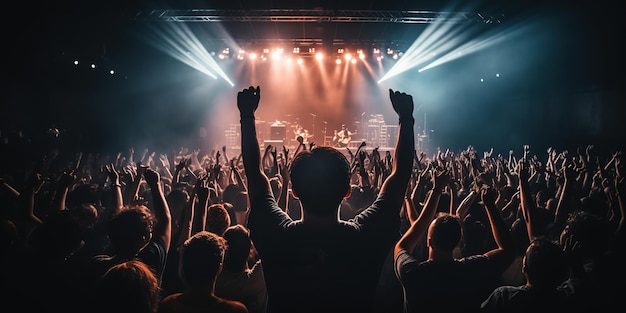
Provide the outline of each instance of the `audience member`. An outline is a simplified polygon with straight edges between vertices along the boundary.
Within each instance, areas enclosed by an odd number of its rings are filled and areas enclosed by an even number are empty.
[[[225,232],[223,237],[226,241],[227,247],[223,268],[217,278],[215,289],[215,294],[220,297],[240,301],[245,304],[250,313],[263,313],[266,311],[267,299],[267,292],[262,264],[261,260],[254,260],[254,256],[251,256],[253,249],[248,230],[242,225],[237,224],[228,228]],[[248,266],[252,258],[252,266]]]
[[[258,107],[261,93],[260,88],[252,86],[239,92],[237,96],[237,106],[240,110],[242,150],[250,207],[248,222],[251,237],[263,263],[268,293],[267,312],[372,312],[376,288],[383,264],[394,243],[398,239],[400,222],[399,215],[412,167],[414,149],[413,112],[412,96],[389,89],[389,95],[393,108],[398,115],[400,124],[391,173],[386,178],[374,203],[349,221],[340,220],[338,209],[343,200],[350,195],[351,177],[351,167],[346,157],[338,150],[332,147],[316,146],[309,150],[303,150],[295,155],[290,167],[290,179],[294,196],[298,198],[302,206],[302,218],[295,221],[278,205],[262,164],[255,122],[255,113]]]
[[[561,246],[557,243],[542,237],[534,239],[527,249],[523,260],[522,271],[526,280],[525,285],[513,286],[498,286],[481,305],[481,312],[523,312],[546,311],[560,311],[571,312],[575,307],[570,307],[572,302],[567,298],[567,294],[557,288],[567,277],[567,264]]]
[[[180,293],[174,293],[163,298],[159,305],[158,312],[162,313],[171,312],[234,312],[247,313],[249,309],[241,302],[222,298],[215,295],[214,289],[217,275],[222,271],[226,244],[223,238],[209,231],[200,231],[187,240],[181,247],[179,269],[179,273],[185,285],[185,290]]]
[[[479,310],[481,303],[498,284],[500,275],[513,262],[514,254],[510,234],[495,204],[496,192],[492,189],[484,187],[481,191],[481,200],[489,218],[493,236],[497,244],[497,248],[482,254],[455,258],[453,252],[459,245],[462,238],[462,227],[458,216],[443,212],[437,213],[438,201],[443,190],[450,183],[450,174],[447,170],[441,171],[433,169],[431,174],[433,187],[419,216],[396,244],[394,251],[395,269],[404,291],[404,312],[434,311],[439,310],[447,311],[458,310],[474,312]],[[428,250],[428,260],[418,261],[412,254],[415,247],[425,234]]]
[[[123,262],[115,265],[108,269],[105,273],[98,281],[93,296],[93,301],[88,311],[99,313],[109,313],[113,312],[128,313],[153,313],[157,312],[158,303],[161,299],[161,291],[159,285],[159,279],[148,265],[136,259]]]

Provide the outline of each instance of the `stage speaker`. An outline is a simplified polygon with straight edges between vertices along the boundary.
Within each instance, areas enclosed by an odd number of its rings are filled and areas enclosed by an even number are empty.
[[[270,140],[284,140],[286,137],[286,126],[284,125],[273,125],[272,127],[271,125],[270,136]]]

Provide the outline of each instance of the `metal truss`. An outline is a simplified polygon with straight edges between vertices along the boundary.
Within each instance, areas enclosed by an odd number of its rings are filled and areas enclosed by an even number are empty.
[[[362,10],[349,10],[279,9],[245,10],[194,9],[186,9],[182,10],[155,10],[139,12],[137,19],[144,19],[171,22],[289,22],[320,23],[324,22],[341,23],[363,22],[372,23],[392,23],[415,24],[444,23],[463,23],[488,22],[487,18],[478,13],[462,12],[445,12],[416,10],[394,11]]]

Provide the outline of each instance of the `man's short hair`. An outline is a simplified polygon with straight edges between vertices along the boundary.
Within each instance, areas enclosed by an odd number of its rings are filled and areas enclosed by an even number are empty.
[[[438,213],[437,217],[433,221],[429,229],[429,234],[431,245],[434,248],[444,251],[452,251],[460,242],[462,234],[462,228],[460,220],[457,216],[446,213]]]
[[[318,146],[310,150],[303,150],[295,156],[292,162],[290,173],[290,179],[292,184],[292,188],[306,209],[312,214],[319,216],[325,216],[336,214],[339,205],[350,188],[350,178],[351,176],[350,165],[345,155],[338,150],[332,147],[322,146]]]
[[[209,206],[207,210],[205,229],[220,236],[222,236],[227,228],[231,225],[231,221],[230,216],[228,211],[222,203],[216,203]]]
[[[185,241],[181,248],[181,273],[185,282],[192,286],[210,286],[219,272],[223,261],[226,248],[226,241],[221,237],[209,231],[200,231]]]

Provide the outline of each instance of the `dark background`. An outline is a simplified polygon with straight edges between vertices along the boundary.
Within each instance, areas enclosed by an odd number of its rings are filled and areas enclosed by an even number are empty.
[[[166,88],[165,73],[178,70],[180,64],[138,40],[145,26],[145,18],[152,10],[202,8],[237,10],[266,9],[404,10],[415,9],[440,11],[447,8],[439,1],[174,1],[69,1],[38,3],[16,2],[3,19],[4,60],[3,101],[0,128],[4,136],[17,128],[33,135],[43,132],[50,127],[57,127],[87,151],[117,151],[141,144],[169,148],[184,134],[201,127],[204,120],[197,118],[209,112],[187,110],[180,95],[191,93],[184,87]],[[415,92],[437,91],[447,96],[437,99],[438,107],[430,109],[428,123],[434,128],[431,138],[432,145],[461,150],[470,144],[486,150],[490,147],[505,151],[527,144],[542,150],[549,146],[571,149],[577,146],[591,144],[611,150],[622,149],[626,133],[624,118],[624,27],[618,1],[516,1],[485,1],[472,3],[477,13],[502,18],[502,25],[523,25],[526,20],[542,20],[529,36],[534,40],[532,45],[510,43],[498,50],[481,53],[433,70],[424,79],[438,82],[438,89],[424,85]],[[223,24],[233,38],[244,40],[310,37],[357,40],[412,40],[424,26],[395,23],[310,23],[227,22]],[[119,72],[115,79],[85,69],[78,71],[66,65],[74,56],[115,65]],[[475,80],[482,75],[490,75],[498,71],[516,76],[515,80],[502,80],[486,87]],[[209,23],[196,23],[192,27],[206,27]],[[168,98],[169,105],[159,103]]]

